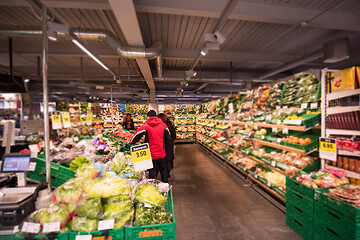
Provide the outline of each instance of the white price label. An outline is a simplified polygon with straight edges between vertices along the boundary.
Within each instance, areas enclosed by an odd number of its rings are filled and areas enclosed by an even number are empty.
[[[265,136],[263,135],[262,134],[261,139],[265,139]]]
[[[24,222],[21,230],[23,232],[34,233],[38,233],[40,230],[40,224],[27,222]]]
[[[307,109],[308,105],[308,103],[305,103],[301,104],[301,109]]]
[[[36,158],[38,154],[37,152],[31,152],[31,158]]]
[[[245,128],[248,128],[248,124],[245,124]]]
[[[74,141],[77,142],[79,141],[79,138],[78,137],[74,137]]]
[[[31,144],[33,145],[29,145],[30,151],[33,153],[38,153],[39,152],[39,148],[37,144]]]
[[[278,131],[277,127],[272,127],[272,131],[273,133],[277,133]]]
[[[267,186],[270,187],[271,187],[271,185],[268,181]]]
[[[75,240],[92,240],[92,235],[76,235],[76,236]]]
[[[277,120],[277,124],[280,125],[281,125],[281,120]]]
[[[282,139],[281,138],[277,138],[277,142],[280,143],[281,143]]]
[[[50,141],[50,149],[54,149],[55,147],[52,141]]]
[[[268,116],[266,116],[266,120],[269,121],[273,120],[272,119],[272,116],[270,115]]]
[[[36,166],[36,162],[30,162],[29,165],[28,171],[31,172],[31,171],[35,171]]]
[[[20,226],[16,225],[13,230],[14,235],[15,233],[19,232],[19,227]]]
[[[281,109],[281,107],[280,106],[276,106],[276,110]]]
[[[311,109],[317,109],[318,107],[318,103],[311,103],[311,106],[310,104]]]
[[[107,220],[99,221],[98,226],[98,230],[100,231],[105,230],[109,230],[114,228],[114,219],[111,219]]]
[[[60,231],[60,222],[52,222],[50,223],[44,223],[43,228],[43,233],[57,232]]]
[[[288,106],[283,106],[283,109],[288,109]]]
[[[254,125],[254,129],[257,130],[258,130],[258,126],[256,125]]]
[[[276,165],[276,161],[272,161],[271,164],[274,168]]]
[[[282,131],[283,134],[288,134],[289,132],[288,128],[284,128]]]

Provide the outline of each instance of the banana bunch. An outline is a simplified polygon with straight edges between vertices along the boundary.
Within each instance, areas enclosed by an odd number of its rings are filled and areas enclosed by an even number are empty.
[[[131,104],[126,104],[126,112],[128,113],[132,113],[133,111],[133,105]]]
[[[142,113],[147,113],[148,111],[148,105],[144,104],[142,106]]]
[[[134,112],[135,114],[139,114],[140,112],[140,108],[138,104],[134,104],[133,107]]]

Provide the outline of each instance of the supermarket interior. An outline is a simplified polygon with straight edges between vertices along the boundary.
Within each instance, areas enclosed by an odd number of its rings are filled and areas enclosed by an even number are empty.
[[[0,0],[0,240],[176,240],[268,240],[360,240],[360,124],[360,0],[165,0]]]

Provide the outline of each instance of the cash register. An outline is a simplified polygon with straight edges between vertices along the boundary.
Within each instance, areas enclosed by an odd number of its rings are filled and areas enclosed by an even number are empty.
[[[16,153],[12,153],[8,154],[4,154],[2,159],[1,170],[1,174],[7,174],[11,173],[17,175],[17,185],[11,185],[4,187],[0,189],[0,226],[12,226],[20,224],[27,216],[35,210],[35,202],[37,197],[38,189],[38,185],[26,185],[25,173],[28,172],[33,165],[32,160],[30,154]]]

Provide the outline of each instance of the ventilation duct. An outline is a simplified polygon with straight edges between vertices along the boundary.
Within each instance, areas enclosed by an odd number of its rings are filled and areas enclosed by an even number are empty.
[[[349,39],[344,37],[345,38],[340,38],[334,39],[325,43],[323,48],[324,50],[324,63],[334,63],[342,61],[347,59],[350,57],[349,50]]]

